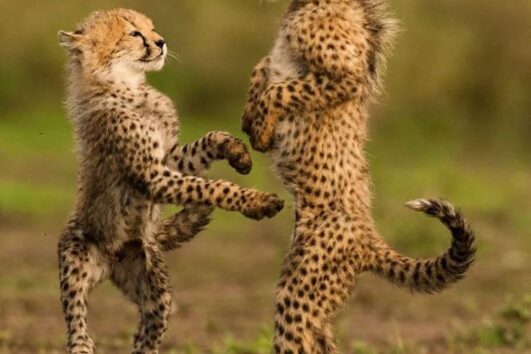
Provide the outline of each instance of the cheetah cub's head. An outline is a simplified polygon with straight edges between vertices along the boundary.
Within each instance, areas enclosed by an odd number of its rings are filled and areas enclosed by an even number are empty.
[[[74,32],[60,31],[58,35],[61,46],[67,49],[72,64],[80,69],[83,74],[95,76],[100,79],[109,80],[119,80],[128,81],[144,77],[144,73],[150,71],[158,71],[163,67],[167,52],[167,46],[161,35],[157,33],[151,20],[144,15],[135,11],[126,9],[116,9],[105,11],[96,11],[78,24]]]

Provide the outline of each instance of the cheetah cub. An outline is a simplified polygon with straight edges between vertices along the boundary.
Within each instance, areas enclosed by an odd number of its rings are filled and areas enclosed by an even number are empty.
[[[275,195],[241,187],[226,181],[205,179],[200,175],[216,160],[226,159],[239,173],[248,173],[251,168],[251,159],[245,145],[228,133],[215,131],[190,144],[178,144],[179,124],[177,114],[170,99],[150,86],[145,79],[145,72],[160,70],[164,65],[167,49],[164,39],[156,32],[150,18],[131,10],[118,9],[94,13],[79,24],[74,32],[59,32],[59,41],[69,54],[69,83],[67,105],[75,131],[79,158],[78,196],[75,210],[58,244],[61,298],[68,331],[68,348],[70,353],[94,353],[94,344],[87,330],[87,298],[90,290],[108,277],[138,307],[141,319],[134,341],[134,353],[155,353],[166,330],[171,303],[169,280],[163,252],[174,249],[197,234],[208,221],[213,206],[232,211],[238,211],[251,218],[273,217],[284,205]],[[185,209],[167,220],[160,220],[161,204],[185,204]]]
[[[395,28],[394,21],[388,18],[382,0],[293,0],[282,20],[280,32],[270,54],[257,65],[253,73],[242,125],[255,149],[270,152],[276,171],[296,199],[295,230],[283,266],[276,294],[275,334],[274,352],[285,354],[334,354],[339,352],[332,337],[332,322],[353,290],[357,275],[365,271],[372,271],[399,285],[418,292],[431,293],[439,291],[462,278],[472,263],[475,251],[473,244],[474,235],[462,215],[448,201],[419,199],[408,203],[409,207],[440,219],[452,233],[452,246],[440,257],[428,259],[413,259],[399,254],[384,242],[376,230],[371,214],[370,180],[364,150],[367,133],[368,109],[371,100],[379,91],[385,53]]]

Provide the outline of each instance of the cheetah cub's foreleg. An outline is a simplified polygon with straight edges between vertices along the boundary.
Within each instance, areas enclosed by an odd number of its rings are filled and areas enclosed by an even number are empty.
[[[204,176],[204,172],[209,169],[213,162],[224,159],[241,174],[248,174],[252,167],[252,160],[246,145],[239,139],[226,132],[214,131],[208,133],[197,141],[184,145],[175,144],[170,150],[164,159],[167,164],[186,175]],[[199,204],[195,204],[190,206],[186,206],[182,211],[162,222],[155,237],[163,251],[173,250],[181,246],[181,244],[189,241],[209,223],[213,207]]]
[[[165,158],[169,165],[174,167],[185,175],[196,175],[201,176],[204,170],[208,169],[214,161],[225,159],[239,173],[244,174],[248,174],[252,167],[252,160],[246,145],[239,139],[226,132],[216,131],[208,133],[203,137],[196,141],[185,145],[174,145]]]

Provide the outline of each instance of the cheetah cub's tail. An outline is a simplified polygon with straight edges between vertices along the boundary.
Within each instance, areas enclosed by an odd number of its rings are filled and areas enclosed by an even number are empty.
[[[159,226],[158,232],[155,233],[155,239],[163,251],[166,252],[180,248],[182,244],[190,241],[200,232],[204,229],[211,219],[210,217],[214,207],[199,205],[192,205],[183,209],[169,218],[163,221]]]
[[[373,249],[375,254],[369,267],[372,271],[384,277],[397,285],[407,287],[413,291],[432,293],[440,291],[463,278],[466,272],[473,262],[476,250],[474,246],[474,233],[462,215],[449,201],[418,199],[409,202],[405,205],[414,210],[423,212],[428,215],[437,218],[451,231],[452,237],[451,247],[444,254],[439,257],[427,259],[415,259],[403,256],[394,251],[382,241],[378,240]]]

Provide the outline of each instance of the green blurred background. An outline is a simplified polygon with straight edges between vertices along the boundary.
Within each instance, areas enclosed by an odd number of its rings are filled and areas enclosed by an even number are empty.
[[[460,205],[476,229],[479,247],[478,262],[464,281],[447,292],[433,296],[413,296],[369,275],[363,276],[353,299],[337,322],[336,332],[345,353],[529,353],[531,289],[531,4],[530,0],[491,1],[396,0],[390,3],[403,28],[388,66],[386,92],[372,109],[371,138],[368,148],[374,182],[375,217],[381,233],[402,252],[415,256],[432,256],[442,252],[449,243],[447,232],[433,221],[405,210],[402,203],[416,197],[445,196]],[[76,166],[71,130],[63,108],[65,55],[55,40],[58,29],[69,30],[92,10],[126,6],[148,14],[180,60],[169,60],[164,71],[150,75],[150,82],[174,99],[181,113],[183,143],[193,140],[210,130],[223,129],[240,136],[239,121],[251,68],[268,51],[275,36],[279,18],[288,1],[267,2],[258,0],[118,1],[0,0],[0,325],[0,353],[63,353],[64,327],[58,301],[56,265],[56,240],[74,200]],[[277,218],[259,223],[219,210],[208,230],[184,248],[169,255],[176,305],[163,353],[268,353],[270,349],[272,306],[275,281],[291,230],[293,209],[290,205]],[[95,291],[91,298],[90,323],[101,353],[121,353],[127,350],[136,319],[135,309],[108,284]],[[210,176],[231,179],[243,185],[274,191],[290,199],[269,168],[268,157],[253,153],[255,168],[250,176],[239,176],[222,164],[212,169]]]

